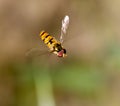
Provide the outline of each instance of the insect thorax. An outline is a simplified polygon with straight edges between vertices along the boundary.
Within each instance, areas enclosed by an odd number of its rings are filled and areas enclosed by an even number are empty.
[[[56,43],[54,46],[54,50],[58,52],[62,50],[64,48],[60,45],[62,44]]]

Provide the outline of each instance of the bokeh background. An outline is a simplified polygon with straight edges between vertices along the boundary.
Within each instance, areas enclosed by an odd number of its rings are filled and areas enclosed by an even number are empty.
[[[120,106],[120,46],[119,48],[120,42],[120,0],[48,0],[0,0],[0,106]],[[65,15],[69,15],[70,19],[70,23],[68,31],[65,37],[64,46],[67,50],[67,58],[58,58],[56,55],[43,52],[49,49],[43,44],[43,43],[38,36],[41,30],[45,30],[58,39],[60,38],[61,21]],[[25,56],[27,52],[33,48],[39,49],[39,53],[35,52],[29,56]]]

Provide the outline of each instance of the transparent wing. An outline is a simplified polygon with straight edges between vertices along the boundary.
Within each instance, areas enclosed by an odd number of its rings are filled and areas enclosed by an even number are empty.
[[[62,21],[61,33],[60,38],[60,42],[63,43],[65,34],[66,34],[67,29],[69,25],[69,16],[66,15]]]
[[[29,50],[28,50],[25,55],[28,57],[40,56],[46,54],[50,52],[42,50],[39,48],[33,48]]]

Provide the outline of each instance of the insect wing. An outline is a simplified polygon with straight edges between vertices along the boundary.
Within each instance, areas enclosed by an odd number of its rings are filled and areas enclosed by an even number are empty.
[[[66,34],[69,24],[69,16],[66,15],[62,21],[61,33],[60,38],[60,42],[63,43],[65,34]]]
[[[33,48],[31,49],[26,52],[26,56],[29,57],[39,56],[44,55],[50,52],[46,51],[45,51],[38,48]]]

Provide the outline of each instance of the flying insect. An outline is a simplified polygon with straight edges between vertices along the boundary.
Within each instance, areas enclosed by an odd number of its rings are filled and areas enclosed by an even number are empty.
[[[59,41],[55,39],[55,38],[45,31],[44,30],[40,32],[39,36],[44,43],[49,49],[50,53],[54,53],[55,54],[59,57],[63,57],[67,56],[66,51],[66,49],[62,46],[63,40],[64,42],[64,37],[66,34],[69,24],[69,16],[66,15],[62,21],[62,25],[61,29],[60,40]]]

